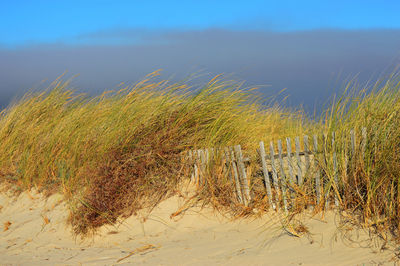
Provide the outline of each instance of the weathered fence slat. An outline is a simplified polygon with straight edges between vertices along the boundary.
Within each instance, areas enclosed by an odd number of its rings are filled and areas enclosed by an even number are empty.
[[[315,182],[317,201],[317,205],[321,204],[320,203],[321,193],[320,170],[318,164],[318,140],[316,135],[313,136],[314,152],[314,166],[316,169],[315,178]]]
[[[281,140],[279,140],[277,141],[278,153],[278,157],[280,169],[281,179],[282,180],[286,183],[288,178],[287,177],[284,168],[284,163],[282,153],[282,144]],[[292,180],[289,179],[290,184]]]
[[[325,174],[324,173],[321,177],[322,181],[321,180],[322,192],[324,192],[325,208],[326,209],[328,209],[330,202],[329,196],[332,184],[332,180],[328,180],[329,177]],[[322,159],[325,164],[328,164],[328,158],[327,160],[328,150],[328,137],[326,133],[325,133],[323,134],[322,135],[322,145],[321,149],[322,153]]]
[[[206,158],[205,151],[202,149],[199,150],[200,164],[200,171],[201,169],[200,178],[200,185],[204,185],[205,184],[206,168]]]
[[[230,153],[228,148],[226,146],[223,150],[222,157],[225,162],[224,166],[224,170],[225,176],[227,173],[228,179],[229,184],[230,182],[231,188],[232,190],[237,199],[239,198],[238,194],[235,188],[235,182],[233,176],[232,177],[233,166],[230,159]],[[217,153],[218,155],[218,150]]]
[[[249,185],[248,183],[246,171],[245,166],[243,161],[243,157],[240,145],[237,145],[233,148],[235,148],[236,156],[237,162],[238,160],[239,174],[240,178],[242,182],[243,190],[244,198],[243,196],[245,206],[248,206],[249,201],[251,200],[250,197]]]
[[[306,172],[310,167],[310,158],[309,154],[310,152],[308,140],[308,136],[306,134],[303,138],[304,144],[305,161],[305,166]]]
[[[190,172],[190,176],[191,176],[190,180],[193,184],[195,176],[194,169],[194,164],[193,155],[191,150],[189,150],[188,153],[188,158],[190,165],[190,169],[189,167]],[[193,166],[193,171],[192,168],[192,164]]]
[[[342,178],[344,185],[347,181],[348,171],[348,147],[347,140],[345,137],[342,142],[343,155],[342,160],[343,169],[342,172]]]
[[[235,161],[234,154],[231,148],[226,147],[223,149],[224,153],[223,152],[226,162],[225,166],[225,171],[227,172],[229,180],[229,182],[231,185],[232,190],[237,199],[240,203],[244,203],[242,201],[242,197],[239,183],[237,169]]]
[[[262,141],[260,141],[259,146],[260,155],[261,159],[262,167],[264,178],[265,185],[268,198],[270,206],[272,206],[273,209],[276,209],[276,207],[272,199],[272,193],[271,188],[270,179],[267,167],[267,164],[265,159],[266,155],[265,151],[264,142]]]
[[[191,181],[194,182],[196,181],[196,164],[195,151],[191,150],[190,149],[189,155],[190,165],[191,177]]]
[[[293,171],[294,171],[293,167],[292,158],[291,144],[291,140],[290,138],[286,138],[287,152],[287,157],[289,173],[290,178],[291,182],[291,184],[296,183],[297,183],[295,179]]]
[[[215,161],[216,158],[214,157],[216,156],[215,152],[216,152],[214,148],[211,148],[209,151],[209,161]],[[217,151],[218,153],[218,148]]]
[[[195,178],[195,182],[198,186],[199,185],[200,179],[200,166],[199,168],[200,164],[200,160],[199,151],[197,150],[196,149],[193,153],[194,158],[195,162],[194,166]]]
[[[282,144],[281,140],[278,140],[277,145],[278,143],[278,156],[280,164],[281,178],[280,177],[281,183],[282,196],[284,204],[285,211],[286,213],[288,209],[287,204],[287,180],[286,175],[284,170],[284,166],[282,156]]]
[[[231,162],[229,152],[229,150],[226,146],[224,149],[223,159],[224,158],[226,163],[225,164],[225,170],[228,174],[229,181],[232,183],[234,183],[234,181],[232,175],[232,171],[230,171],[231,166]]]
[[[242,192],[241,190],[241,186],[239,180],[239,176],[238,172],[237,165],[234,152],[232,148],[230,146],[231,160],[232,170],[233,170],[235,182],[236,190],[239,202],[243,204],[244,203],[243,198]]]
[[[279,197],[280,192],[279,188],[278,175],[275,162],[275,155],[273,142],[271,140],[270,145],[271,164],[272,169],[273,179],[273,180],[276,196],[276,201],[278,204],[280,200]],[[287,205],[285,201],[284,200],[284,206],[286,212],[287,210]],[[278,205],[279,207],[279,204]]]
[[[300,140],[298,136],[295,139],[295,146],[296,152],[295,150],[297,162],[297,168],[298,184],[301,186],[303,182],[303,176],[301,166],[301,161],[299,153],[300,153]]]

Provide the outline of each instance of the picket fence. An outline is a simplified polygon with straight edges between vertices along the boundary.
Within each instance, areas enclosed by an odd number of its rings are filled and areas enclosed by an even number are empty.
[[[339,173],[346,175],[349,170],[354,166],[353,162],[356,156],[364,156],[367,134],[366,128],[361,128],[359,135],[353,128],[341,143],[341,147],[337,147],[336,133],[316,135],[312,136],[312,148],[309,144],[309,138],[306,134],[302,138],[303,146],[301,150],[300,137],[295,137],[293,144],[291,138],[286,138],[285,148],[281,140],[276,140],[277,153],[275,149],[275,143],[271,140],[267,153],[263,140],[259,142],[256,159],[253,163],[257,165],[260,171],[253,171],[250,177],[247,169],[251,162],[250,157],[244,157],[241,145],[237,145],[221,149],[211,148],[192,150],[187,153],[190,170],[191,182],[201,185],[206,183],[206,175],[212,176],[210,165],[218,160],[222,160],[224,167],[224,173],[231,183],[238,201],[246,206],[252,201],[251,192],[253,181],[257,178],[263,178],[265,195],[268,199],[269,205],[276,210],[282,208],[286,212],[290,209],[292,200],[297,196],[295,187],[302,188],[306,181],[308,185],[312,184],[313,193],[316,205],[329,207],[331,199],[335,207],[339,207],[343,198]],[[337,153],[340,149],[341,165],[339,170]],[[328,166],[333,174],[333,178],[328,178],[327,171]],[[294,146],[294,152],[291,151]]]

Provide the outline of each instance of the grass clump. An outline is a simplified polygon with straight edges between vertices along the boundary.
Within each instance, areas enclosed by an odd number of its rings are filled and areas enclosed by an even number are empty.
[[[380,231],[391,232],[394,236],[399,237],[400,221],[400,119],[400,78],[399,73],[394,73],[390,77],[380,80],[371,86],[366,86],[361,89],[350,84],[341,98],[332,104],[331,108],[327,110],[321,124],[328,132],[335,132],[339,137],[338,160],[341,168],[339,190],[337,194],[341,199],[342,209],[351,210],[354,214],[359,214],[364,225],[376,227]],[[353,154],[344,146],[351,147],[349,131],[354,128],[357,133],[355,143],[356,152]],[[365,130],[366,142],[363,142],[362,130],[363,126]],[[343,167],[346,160],[348,165],[347,170]],[[332,176],[332,171],[327,172]]]
[[[248,89],[242,89],[239,83],[227,81],[218,76],[200,88],[191,88],[184,82],[172,84],[165,80],[155,81],[158,72],[154,72],[142,81],[132,86],[93,97],[77,94],[68,88],[68,83],[58,80],[47,90],[38,94],[30,93],[0,113],[0,178],[24,188],[35,186],[48,193],[60,190],[70,202],[71,210],[70,221],[76,234],[87,234],[103,224],[116,222],[118,218],[131,215],[141,208],[153,206],[163,199],[174,194],[184,172],[182,168],[182,152],[197,147],[221,147],[240,143],[245,148],[255,148],[259,139],[270,139],[277,136],[299,134],[304,130],[304,120],[301,113],[290,113],[276,107],[267,108],[261,105],[260,98]]]

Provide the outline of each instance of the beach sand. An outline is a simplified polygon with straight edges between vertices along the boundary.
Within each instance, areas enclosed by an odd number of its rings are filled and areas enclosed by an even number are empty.
[[[340,230],[337,228],[339,216],[332,211],[323,216],[303,217],[302,222],[309,232],[297,237],[292,235],[282,228],[278,215],[274,213],[265,215],[261,218],[240,219],[233,221],[218,214],[213,209],[194,207],[185,211],[185,215],[170,216],[182,207],[183,201],[182,197],[175,196],[160,203],[150,214],[144,211],[127,219],[115,226],[103,226],[95,236],[82,240],[73,236],[70,228],[66,223],[69,211],[61,195],[56,194],[46,199],[38,193],[31,191],[22,193],[16,197],[11,196],[6,192],[0,193],[0,265],[106,265],[129,264],[149,265],[308,265],[393,265],[394,251],[392,246],[388,245],[382,249],[383,241],[371,241],[366,230],[351,230],[345,227]]]

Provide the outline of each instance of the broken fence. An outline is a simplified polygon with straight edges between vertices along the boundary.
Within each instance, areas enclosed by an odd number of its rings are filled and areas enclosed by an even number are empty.
[[[292,205],[291,201],[296,198],[296,191],[301,191],[305,184],[308,190],[312,189],[311,194],[316,205],[321,206],[325,203],[325,207],[329,206],[331,201],[338,208],[344,196],[342,192],[343,181],[338,179],[340,174],[345,177],[354,166],[355,156],[364,156],[367,134],[366,128],[362,128],[357,134],[356,130],[352,130],[346,135],[341,135],[341,141],[337,142],[335,133],[319,135],[295,137],[293,144],[291,138],[286,138],[284,144],[282,140],[272,141],[267,146],[260,140],[256,158],[245,157],[240,144],[232,147],[201,149],[188,151],[188,158],[190,170],[191,182],[201,185],[206,183],[206,176],[213,177],[209,165],[217,160],[222,160],[224,167],[224,174],[231,183],[238,201],[248,207],[252,199],[252,189],[256,179],[262,178],[264,191],[270,206],[275,209],[282,208],[287,212]],[[247,171],[251,163],[256,166],[256,171]],[[340,154],[340,169],[338,161],[338,154]]]

